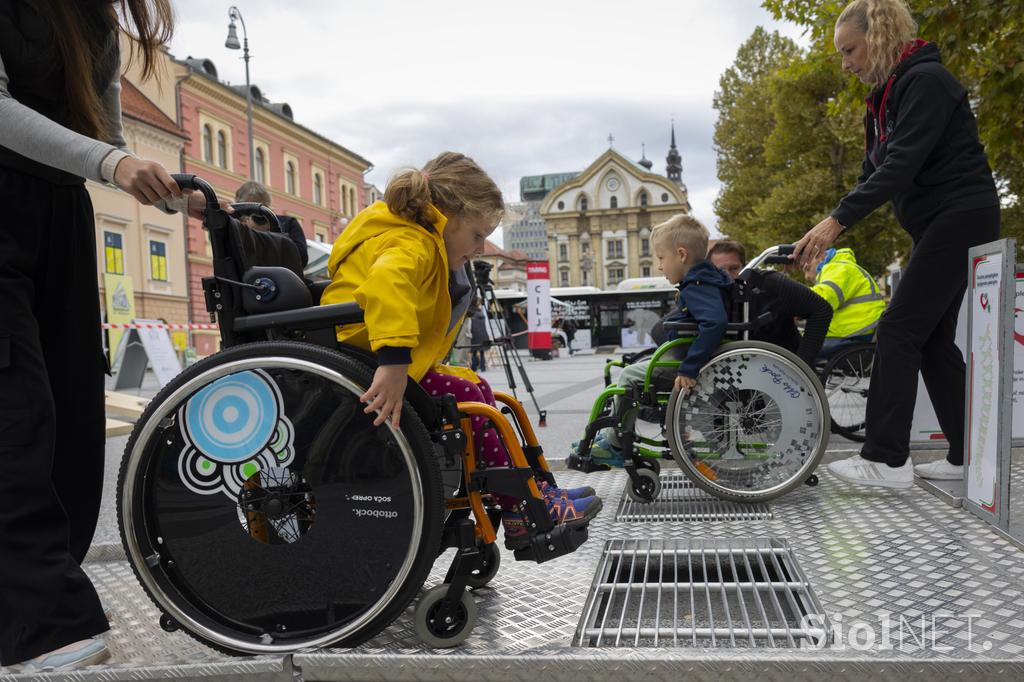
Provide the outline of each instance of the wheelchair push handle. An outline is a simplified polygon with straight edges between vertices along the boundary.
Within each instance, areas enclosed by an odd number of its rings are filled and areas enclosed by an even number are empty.
[[[233,211],[233,215],[237,218],[254,215],[260,215],[268,222],[273,231],[280,232],[280,223],[276,215],[265,205],[255,202],[239,202],[231,204]]]
[[[194,174],[180,173],[174,173],[170,176],[178,185],[183,190],[192,190],[201,192],[205,198],[207,203],[207,207],[219,207],[218,199],[215,191],[209,183]]]
[[[744,269],[746,270],[756,268],[764,264],[790,264],[794,262],[791,257],[795,249],[795,244],[782,244],[769,247],[756,257],[750,261]]]

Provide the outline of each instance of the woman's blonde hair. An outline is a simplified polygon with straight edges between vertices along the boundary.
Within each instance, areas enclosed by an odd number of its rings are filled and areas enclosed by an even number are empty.
[[[867,78],[877,87],[887,80],[899,61],[900,56],[910,42],[916,38],[917,26],[904,0],[854,0],[845,7],[836,22],[836,29],[843,24],[850,23],[856,28],[864,33],[867,45]]]
[[[384,200],[392,212],[432,230],[431,204],[447,217],[462,215],[484,220],[492,226],[497,226],[504,212],[504,204],[501,192],[495,183],[470,157],[454,152],[444,152],[424,165],[423,170],[407,169],[400,171],[393,176],[385,189]]]

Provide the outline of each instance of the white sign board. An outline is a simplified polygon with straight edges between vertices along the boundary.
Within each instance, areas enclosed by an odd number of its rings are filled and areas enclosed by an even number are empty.
[[[987,511],[994,513],[997,499],[998,452],[999,448],[997,424],[999,405],[999,385],[1001,328],[998,303],[1002,277],[1003,256],[997,253],[974,258],[969,276],[973,281],[969,288],[970,300],[968,305],[971,333],[971,354],[968,360],[968,436],[966,444],[967,497]]]
[[[161,387],[170,382],[182,369],[177,355],[173,347],[168,330],[160,327],[162,323],[158,320],[151,320],[137,319],[133,322],[142,326],[138,331],[139,337],[144,347],[150,363]]]
[[[551,312],[549,266],[546,261],[529,262],[527,268],[528,344],[531,349],[551,349]]]
[[[1024,273],[1017,273],[1016,278],[1016,296],[1014,320],[1015,324],[1013,350],[1014,371],[1013,376],[1013,414],[1012,437],[1015,441],[1024,440]],[[911,441],[921,448],[928,442],[945,447],[946,441],[933,410],[923,379],[919,376],[919,382],[911,435]],[[963,354],[966,347],[968,296],[965,296],[960,309],[956,334],[956,344]]]

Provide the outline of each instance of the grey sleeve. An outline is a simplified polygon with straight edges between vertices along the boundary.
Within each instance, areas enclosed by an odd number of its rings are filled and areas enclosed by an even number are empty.
[[[14,99],[8,89],[9,79],[0,55],[0,145],[40,163],[102,183],[101,162],[115,147],[110,144],[92,139],[65,128]],[[123,135],[120,131],[120,116],[117,122],[118,136],[123,145]],[[112,96],[119,96],[119,86]],[[120,113],[119,102],[116,110]]]
[[[119,70],[115,75],[114,79],[102,97],[102,106],[108,118],[110,125],[107,142],[119,149],[134,156],[128,148],[124,136],[122,117],[120,75]]]

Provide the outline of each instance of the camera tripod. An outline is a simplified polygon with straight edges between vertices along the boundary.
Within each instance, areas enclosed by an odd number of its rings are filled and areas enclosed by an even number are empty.
[[[485,261],[473,261],[472,273],[467,269],[473,290],[473,296],[481,301],[488,327],[488,334],[492,345],[497,348],[502,361],[509,387],[514,397],[518,400],[516,391],[517,385],[512,366],[516,367],[524,388],[528,392],[538,414],[538,426],[546,426],[546,410],[541,409],[534,393],[533,387],[512,339],[510,320],[496,297],[490,278],[490,272],[493,266]],[[472,350],[483,347],[478,344],[469,346]]]

